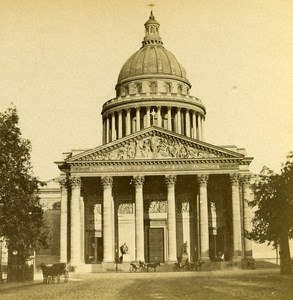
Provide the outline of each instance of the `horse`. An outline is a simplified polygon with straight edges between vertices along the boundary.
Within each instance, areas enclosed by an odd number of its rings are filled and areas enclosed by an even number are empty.
[[[57,278],[57,282],[60,283],[60,276],[63,275],[64,275],[64,282],[68,282],[69,272],[68,274],[67,264],[65,263],[55,263],[57,264],[47,265],[42,264],[41,267],[43,275],[43,282],[46,283],[54,283],[56,278]]]
[[[156,269],[159,265],[160,267],[160,262],[156,262],[154,263],[148,263],[146,264],[147,272],[149,272],[149,268],[154,269],[154,272],[156,272]]]

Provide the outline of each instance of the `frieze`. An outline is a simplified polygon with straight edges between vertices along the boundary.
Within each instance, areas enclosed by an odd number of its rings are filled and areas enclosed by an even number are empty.
[[[120,203],[118,207],[118,213],[121,214],[133,214],[133,204],[131,203]]]
[[[166,201],[145,201],[145,205],[144,210],[146,213],[166,213],[167,209],[167,205]]]
[[[200,149],[193,145],[192,146],[179,140],[175,139],[166,139],[168,138],[153,135],[141,139],[133,140],[126,142],[118,148],[101,150],[95,153],[89,154],[79,159],[83,161],[104,160],[120,160],[143,159],[177,158],[205,158],[224,157],[224,154],[220,152],[217,152],[217,155],[211,151],[204,150]]]
[[[176,162],[170,164],[111,164],[99,165],[77,166],[72,166],[71,168],[72,172],[83,173],[93,173],[116,172],[114,173],[121,172],[135,172],[135,171],[139,172],[158,171],[178,171],[182,170],[185,171],[208,170],[238,170],[240,164],[236,163],[192,163],[180,164]]]

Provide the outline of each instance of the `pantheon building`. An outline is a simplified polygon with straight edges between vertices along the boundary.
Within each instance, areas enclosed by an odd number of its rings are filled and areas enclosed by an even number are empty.
[[[199,260],[209,262],[222,260],[226,262],[240,262],[252,258],[252,244],[244,235],[245,230],[250,230],[251,224],[250,211],[247,204],[250,194],[249,184],[250,176],[249,166],[253,158],[246,156],[245,149],[234,146],[215,146],[204,139],[206,112],[206,108],[201,100],[191,95],[191,86],[184,68],[172,53],[164,47],[160,34],[160,24],[151,13],[145,25],[145,35],[140,49],[130,56],[121,69],[115,88],[116,94],[115,98],[105,101],[102,108],[102,144],[90,150],[66,152],[57,164],[61,171],[60,182],[61,188],[60,239],[60,261],[69,262],[73,266],[82,266],[88,264],[100,264],[105,267],[113,265],[122,256],[121,245],[126,246],[123,257],[123,263],[136,261],[170,263],[187,258],[191,261]]]

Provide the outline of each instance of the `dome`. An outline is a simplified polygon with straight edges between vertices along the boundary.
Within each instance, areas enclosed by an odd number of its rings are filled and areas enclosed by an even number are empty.
[[[150,19],[144,24],[146,30],[144,39],[142,43],[143,44],[142,48],[133,54],[126,62],[123,66],[119,74],[118,79],[118,83],[127,79],[138,76],[149,75],[168,75],[173,76],[180,77],[180,79],[188,82],[185,69],[183,68],[172,53],[164,48],[164,47],[159,34],[159,30],[160,24],[155,19],[151,11]]]
[[[186,71],[180,64],[172,53],[160,45],[147,45],[149,46],[143,47],[132,55],[126,62],[123,66],[121,70],[118,78],[118,82],[132,77],[144,75],[171,75],[180,77],[183,79],[187,80],[186,75]]]

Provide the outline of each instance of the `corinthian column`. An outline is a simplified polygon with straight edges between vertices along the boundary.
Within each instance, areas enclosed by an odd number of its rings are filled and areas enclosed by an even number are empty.
[[[109,143],[110,141],[110,121],[109,116],[106,116],[106,143]]]
[[[196,115],[195,111],[192,111],[192,138],[194,138],[195,140],[196,136]]]
[[[103,262],[113,262],[114,260],[114,255],[113,257],[114,252],[113,245],[113,239],[112,216],[112,194],[113,178],[108,176],[106,176],[101,178],[101,180],[103,187]]]
[[[118,113],[118,138],[121,138],[122,136],[122,111],[121,109]]]
[[[249,205],[248,207],[248,203],[250,200],[251,193],[250,188],[250,175],[245,175],[240,179],[242,179],[243,193],[243,223],[244,231],[252,232],[251,231],[252,227],[251,222],[251,211]],[[252,258],[252,241],[248,239],[245,236],[244,241],[244,258]]]
[[[126,135],[129,135],[131,132],[131,120],[130,109],[127,109],[126,112]]]
[[[177,133],[181,134],[182,130],[181,129],[182,124],[181,126],[181,108],[178,107],[177,112]]]
[[[111,128],[111,141],[117,140],[116,139],[116,123],[115,114],[113,111],[112,115]]]
[[[136,251],[136,260],[139,261],[139,260],[143,261],[145,260],[144,253],[144,221],[143,200],[143,189],[144,177],[140,176],[137,176],[133,178],[133,182],[135,186],[135,229]]]
[[[241,225],[240,205],[239,190],[239,178],[238,174],[234,173],[236,174],[230,174],[230,178],[232,191],[232,214],[233,236],[233,258],[236,259],[240,258],[242,253],[242,246]]]
[[[188,109],[186,109],[185,116],[186,122],[185,127],[186,125],[186,136],[189,137],[190,137],[190,130],[191,132],[190,126],[191,128],[190,123],[190,114]]]
[[[158,124],[157,125],[158,127],[162,127],[162,119],[161,112],[161,108],[159,105],[157,108],[157,120]]]
[[[80,178],[76,177],[72,177],[70,180],[71,188],[71,264],[75,266],[80,264],[81,262],[81,238],[80,215],[80,196],[81,182]]]
[[[84,201],[83,197],[80,197],[80,219],[81,237],[81,263],[85,263],[84,256],[85,258],[85,251],[84,246],[85,242],[84,231],[85,233],[84,218]]]
[[[140,131],[140,107],[137,107],[136,110],[136,131]]]
[[[198,140],[202,140],[202,133],[201,128],[202,130],[201,123],[201,118],[200,114],[197,114],[197,126],[198,124],[197,131],[197,138]]]
[[[167,111],[167,129],[171,131],[172,129],[172,123],[171,112],[171,108],[172,107],[168,106]]]
[[[208,208],[207,189],[208,175],[198,175],[197,179],[199,186],[200,208],[200,223],[199,221],[200,227],[200,256],[201,260],[210,260],[209,255],[209,237],[208,216]]]
[[[67,262],[67,212],[67,204],[68,198],[67,200],[68,195],[67,188],[66,179],[64,178],[59,181],[59,182],[61,190],[61,206],[60,227],[60,262]]]
[[[151,125],[150,120],[150,107],[148,107],[150,106],[146,107],[146,128],[150,127],[150,123]]]
[[[176,176],[171,175],[167,175],[165,179],[167,186],[167,206],[168,210],[167,211],[168,233],[168,261],[172,261],[173,262],[177,260],[176,229],[176,218],[175,197],[175,190]]]

